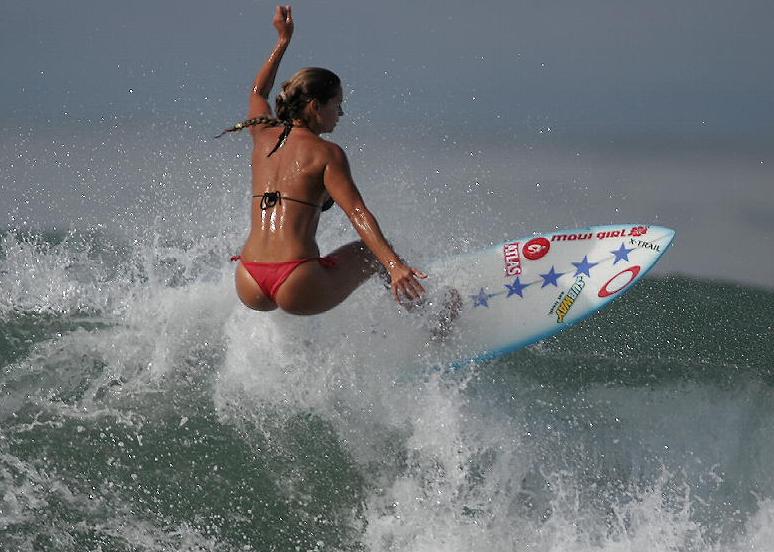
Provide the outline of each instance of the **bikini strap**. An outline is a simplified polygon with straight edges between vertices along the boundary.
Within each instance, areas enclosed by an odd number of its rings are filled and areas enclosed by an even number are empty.
[[[303,200],[282,196],[280,191],[266,192],[262,194],[253,195],[252,198],[261,198],[260,210],[266,210],[273,207],[278,204],[281,204],[283,200],[300,203],[319,209],[324,210],[325,205],[320,205]]]

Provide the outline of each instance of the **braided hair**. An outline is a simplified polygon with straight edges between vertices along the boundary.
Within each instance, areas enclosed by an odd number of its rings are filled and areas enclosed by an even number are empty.
[[[286,126],[276,146],[269,155],[281,147],[293,127],[293,119],[299,119],[304,120],[304,110],[306,105],[313,100],[323,103],[327,102],[337,94],[341,86],[340,78],[330,70],[316,67],[308,67],[300,70],[287,81],[282,84],[282,90],[275,100],[276,117],[265,115],[246,120],[226,129],[214,138],[218,138],[227,133],[240,131],[245,128],[258,125],[270,127]]]

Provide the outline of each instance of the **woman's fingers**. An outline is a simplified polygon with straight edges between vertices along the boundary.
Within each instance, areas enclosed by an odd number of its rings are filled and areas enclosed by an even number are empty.
[[[419,299],[424,295],[425,291],[424,287],[416,280],[413,278],[407,283],[415,296],[414,299]]]
[[[419,297],[415,293],[413,289],[412,290],[409,286],[405,286],[400,289],[400,293],[398,295],[398,302],[400,303],[404,300],[412,301],[416,301]]]
[[[285,6],[279,5],[276,8],[274,18],[274,27],[281,33],[286,33],[289,35],[292,33],[293,27],[292,11],[289,5]]]
[[[423,272],[404,265],[393,274],[391,289],[395,299],[399,304],[405,299],[416,301],[422,298],[425,293],[424,287],[419,283],[417,279],[425,279],[429,276]]]
[[[409,288],[413,294],[412,298],[415,300],[421,299],[421,297],[425,294],[425,290],[423,286],[417,280],[417,278],[422,279],[426,279],[427,275],[420,271],[412,268],[410,277],[408,279],[407,284]]]
[[[425,292],[424,287],[412,277],[410,277],[394,283],[392,287],[393,294],[397,302],[400,302],[404,298],[414,301],[421,299]]]
[[[281,17],[283,21],[288,22],[290,21],[291,15],[290,6],[283,6],[279,5],[281,6],[277,6],[277,11],[278,13]]]

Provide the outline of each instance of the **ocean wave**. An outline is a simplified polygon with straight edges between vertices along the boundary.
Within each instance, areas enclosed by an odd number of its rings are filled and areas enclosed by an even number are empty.
[[[648,278],[602,313],[547,341],[496,360],[445,370],[405,349],[399,329],[417,330],[377,283],[365,285],[347,304],[322,317],[306,318],[248,312],[234,297],[229,263],[223,254],[233,240],[219,235],[190,240],[163,239],[152,232],[130,239],[72,233],[26,235],[4,233],[0,263],[3,297],[0,306],[0,396],[0,545],[10,550],[361,550],[408,552],[485,550],[749,550],[769,546],[774,482],[769,470],[774,454],[768,438],[774,425],[774,405],[770,399],[772,360],[770,314],[774,297],[769,291],[678,276]]]

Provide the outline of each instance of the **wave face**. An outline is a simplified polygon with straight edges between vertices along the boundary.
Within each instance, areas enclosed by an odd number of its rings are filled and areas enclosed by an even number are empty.
[[[122,239],[99,232],[23,233],[3,233],[0,263],[0,548],[4,550],[198,551],[313,550],[416,552],[488,550],[585,551],[761,550],[774,548],[774,424],[772,323],[774,292],[680,277],[649,278],[601,314],[550,340],[494,361],[445,372],[410,362],[388,330],[401,316],[377,283],[369,283],[346,304],[323,317],[305,318],[247,312],[234,298],[227,258],[235,238],[219,236],[166,240],[153,232]]]

